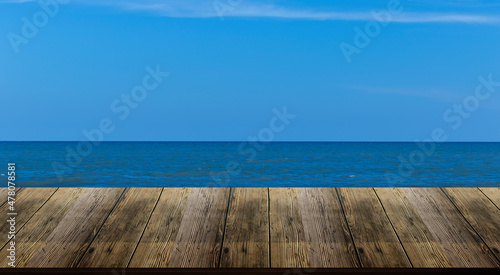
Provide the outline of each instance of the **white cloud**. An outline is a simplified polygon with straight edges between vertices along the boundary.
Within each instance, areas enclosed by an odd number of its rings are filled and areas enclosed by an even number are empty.
[[[371,93],[376,94],[388,94],[412,97],[426,98],[437,101],[445,103],[457,103],[459,104],[463,102],[465,97],[470,95],[474,95],[473,91],[462,91],[461,93],[453,92],[448,91],[444,89],[428,88],[418,90],[414,89],[410,89],[386,87],[382,87],[358,85],[337,85],[338,88],[347,90],[350,92]],[[492,98],[482,103],[482,108],[494,110],[500,110],[500,98]]]
[[[364,11],[322,11],[311,9],[301,9],[275,5],[253,0],[242,0],[241,3],[236,5],[222,15],[226,17],[269,18],[305,20],[351,21],[369,21],[373,20],[370,10]],[[107,0],[74,0],[71,2],[83,5],[93,5],[108,6],[122,9],[126,11],[145,12],[160,16],[180,18],[209,18],[218,17],[219,15],[214,7],[215,0],[123,0],[119,1]],[[404,23],[458,23],[481,24],[500,24],[500,16],[462,13],[426,12],[407,12],[403,11],[398,15],[394,15],[391,22]],[[0,3],[15,3],[36,2],[36,0],[0,0]],[[223,3],[229,3],[228,0],[219,0]]]
[[[365,92],[379,94],[389,94],[405,96],[420,97],[435,99],[444,102],[456,102],[463,98],[463,95],[443,90],[437,90],[433,89],[429,90],[419,90],[403,89],[384,87],[367,86],[359,85],[340,85],[337,87],[344,89],[360,92]]]

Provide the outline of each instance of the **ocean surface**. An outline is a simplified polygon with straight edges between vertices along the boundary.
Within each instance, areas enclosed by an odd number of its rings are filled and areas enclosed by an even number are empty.
[[[16,163],[16,183],[18,187],[410,187],[500,187],[500,143],[429,143],[423,144],[396,142],[285,142],[263,143],[223,142],[104,142],[99,144],[71,142],[0,142],[0,177],[7,187],[7,163]]]

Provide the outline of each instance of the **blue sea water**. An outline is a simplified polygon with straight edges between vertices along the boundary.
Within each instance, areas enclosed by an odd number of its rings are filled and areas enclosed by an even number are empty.
[[[500,143],[454,143],[422,144],[398,142],[285,142],[263,143],[219,142],[106,142],[98,144],[71,142],[0,142],[0,173],[0,177],[7,187],[7,163],[16,162],[17,187],[408,187],[500,187]]]

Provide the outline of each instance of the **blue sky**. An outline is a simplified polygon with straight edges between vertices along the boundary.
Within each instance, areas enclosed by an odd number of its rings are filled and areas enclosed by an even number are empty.
[[[241,141],[264,130],[275,115],[274,108],[297,115],[283,130],[275,133],[274,141],[411,141],[428,138],[436,127],[443,129],[451,141],[500,141],[500,86],[494,85],[487,99],[477,99],[475,92],[482,83],[479,78],[500,82],[500,4],[496,1],[437,1],[355,0],[351,1],[159,0],[84,0],[62,1],[47,12],[37,1],[0,1],[0,114],[2,121],[0,140],[86,140],[81,131],[98,128],[103,118],[111,121],[113,130],[103,134],[104,140],[209,141]],[[133,108],[123,120],[110,106],[118,99],[118,106],[125,107],[121,99],[143,82],[149,67],[170,73]],[[390,19],[378,22],[373,13],[390,15]],[[26,24],[32,24],[38,31],[22,34]],[[465,103],[470,105],[462,114],[454,107]],[[355,50],[346,56],[345,45]],[[356,44],[362,35],[369,39]],[[479,88],[486,94],[488,87]]]

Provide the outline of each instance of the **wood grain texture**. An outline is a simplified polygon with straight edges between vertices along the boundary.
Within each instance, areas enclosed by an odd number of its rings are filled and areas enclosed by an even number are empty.
[[[39,249],[51,233],[58,225],[63,218],[75,203],[78,198],[85,192],[85,189],[79,188],[59,188],[52,196],[33,216],[18,233],[16,236],[16,247],[17,251],[16,256],[16,267],[25,267],[26,264]],[[6,267],[8,263],[6,257],[8,253],[5,246],[0,252],[0,267]]]
[[[447,258],[454,267],[497,267],[498,263],[495,257],[448,198],[440,188],[407,188],[405,191],[406,195],[416,211],[426,225],[436,241],[440,244]]]
[[[469,223],[480,236],[493,253],[496,255],[497,259],[500,259],[500,211],[478,188],[446,188],[444,190],[452,201]]]
[[[17,230],[17,267],[24,267],[104,267],[125,267],[129,261],[129,267],[261,267],[306,268],[335,267],[408,267],[412,264],[416,267],[500,267],[499,255],[500,225],[500,188],[494,188],[340,188],[233,188],[167,188],[163,189],[83,188],[19,188],[16,206],[18,211]],[[6,247],[0,250],[0,267],[6,266]],[[0,223],[0,231],[7,231],[6,223]],[[5,203],[0,210],[7,214],[7,207]]]
[[[500,208],[500,188],[478,188],[498,207],[496,208]]]
[[[27,221],[39,210],[54,193],[58,189],[54,188],[28,188],[22,192],[18,193],[15,198],[14,213],[18,213],[15,217],[15,226],[17,231],[19,232]],[[7,203],[0,207],[0,212],[5,218],[5,222],[0,222],[0,232],[3,232],[0,235],[0,249],[9,242],[8,235],[10,225],[6,222],[9,217],[6,214],[13,211],[9,210],[10,205]]]
[[[311,267],[307,245],[307,241],[305,236],[297,190],[294,188],[269,188],[270,218],[271,264],[271,268],[280,268],[282,267],[297,268]]]
[[[131,189],[127,189],[109,216],[77,267],[83,267],[87,268],[94,267],[108,268],[127,267],[132,256],[142,235],[153,210],[158,200],[162,190],[161,188],[135,188]]]
[[[268,199],[268,188],[234,188],[232,190],[227,217],[221,258],[220,267],[229,268],[257,268],[270,267],[269,258],[269,232]]]
[[[26,267],[75,267],[87,249],[93,239],[120,197],[125,189],[121,188],[93,188],[91,189],[86,189],[85,193],[80,196],[75,203],[48,237],[40,248],[26,265]]]
[[[1,187],[0,190],[0,207],[4,205],[7,202],[8,198],[8,192],[9,192],[7,187]],[[15,188],[16,196],[21,192],[22,188]]]
[[[186,209],[178,231],[172,254],[169,261],[168,267],[186,267],[199,268],[218,267],[219,263],[224,229],[229,199],[230,188],[197,188],[192,190],[187,202]]]
[[[7,187],[1,187],[0,190],[0,206],[2,206],[7,200],[7,195],[8,191]]]
[[[185,210],[191,189],[183,188],[165,188],[161,195],[154,211],[144,233],[132,258],[129,267],[137,267],[144,268],[146,267],[161,268],[167,267],[172,254],[174,245]]]
[[[355,243],[361,263],[362,267],[375,267],[379,268],[386,267],[411,267],[411,264],[406,255],[404,250],[385,213],[373,189],[369,188],[340,188],[338,190],[345,213],[347,221]]]
[[[302,221],[311,267],[318,268],[345,268],[360,267],[360,263],[349,231],[336,190],[333,188],[297,188],[299,203],[301,211]]]
[[[451,267],[451,264],[445,255],[440,245],[435,239],[408,199],[403,189],[399,188],[376,188],[375,190],[404,248],[410,260],[414,267],[430,268],[431,267]]]

